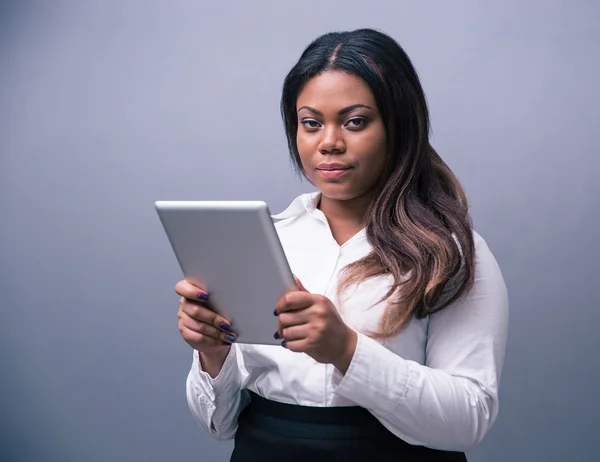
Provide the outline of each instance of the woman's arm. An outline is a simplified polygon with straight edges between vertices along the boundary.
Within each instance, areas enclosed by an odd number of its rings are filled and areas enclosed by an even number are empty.
[[[223,358],[204,357],[200,360],[198,352],[194,351],[192,367],[188,375],[186,386],[186,392],[188,405],[198,424],[216,439],[223,440],[231,439],[235,436],[238,415],[245,408],[248,403],[246,395],[241,392],[243,382],[245,375],[243,365],[240,360],[241,354],[238,350],[238,345],[233,344],[230,349],[219,370],[216,364],[223,360]],[[216,377],[211,377],[210,372],[214,375],[216,370]],[[207,369],[202,369],[203,363]]]
[[[226,350],[218,351],[211,353],[198,352],[198,356],[200,363],[200,369],[208,374],[212,379],[216,378],[219,374],[222,368],[225,361],[229,354],[230,348]]]
[[[336,370],[333,376],[335,392],[370,410],[389,430],[409,443],[448,451],[465,451],[480,442],[493,424],[498,412],[498,387],[504,360],[508,325],[508,298],[505,284],[499,268],[486,243],[480,237],[476,242],[476,264],[475,285],[465,296],[442,311],[430,316],[425,365],[403,359],[374,340],[359,334],[355,353],[345,375]]]

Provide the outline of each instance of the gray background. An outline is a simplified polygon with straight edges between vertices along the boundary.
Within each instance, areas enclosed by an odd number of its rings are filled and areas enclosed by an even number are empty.
[[[295,195],[311,189],[291,173],[278,107],[282,79],[311,39],[330,30],[377,27],[397,38],[415,62],[431,106],[434,144],[461,179],[470,197],[476,229],[487,239],[503,270],[511,298],[511,324],[498,422],[483,443],[469,454],[472,461],[598,461],[600,362],[598,272],[599,201],[600,7],[596,1],[466,1],[409,2],[385,1],[218,2],[184,1],[56,1],[2,1],[0,9],[0,457],[2,461],[225,461],[232,447],[230,442],[215,442],[198,430],[185,401],[184,386],[192,352],[180,338],[175,321],[178,301],[173,289],[181,274],[153,208],[155,199],[263,199],[278,213]]]

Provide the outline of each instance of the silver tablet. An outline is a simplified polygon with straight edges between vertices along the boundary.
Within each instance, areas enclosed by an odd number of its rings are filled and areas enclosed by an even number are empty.
[[[280,344],[273,336],[277,328],[277,319],[273,314],[276,302],[285,292],[296,285],[273,223],[266,203],[261,201],[156,201],[155,207],[186,280],[196,285],[206,288],[210,295],[210,307],[230,320],[238,337],[238,343],[267,344]]]

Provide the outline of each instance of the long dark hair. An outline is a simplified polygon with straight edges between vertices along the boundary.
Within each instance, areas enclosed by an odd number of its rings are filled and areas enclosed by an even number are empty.
[[[475,264],[472,225],[466,197],[460,183],[429,142],[429,116],[425,96],[411,60],[397,42],[386,34],[370,29],[361,29],[356,31],[328,33],[318,38],[307,47],[284,81],[281,108],[290,153],[296,171],[305,176],[296,143],[298,124],[296,104],[299,93],[310,79],[326,71],[343,71],[357,76],[364,80],[372,92],[385,125],[387,141],[387,162],[383,180],[365,215],[367,238],[373,249],[369,255],[347,266],[338,287],[338,294],[346,287],[372,277],[391,274],[395,282],[381,301],[389,301],[378,330],[369,334],[381,338],[395,336],[406,326],[412,317],[423,318],[446,307],[456,300],[473,285]]]

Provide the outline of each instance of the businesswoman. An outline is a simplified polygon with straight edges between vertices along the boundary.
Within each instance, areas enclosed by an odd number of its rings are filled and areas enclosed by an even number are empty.
[[[465,461],[465,452],[483,439],[498,414],[498,387],[505,354],[508,316],[507,291],[499,268],[484,239],[472,229],[465,194],[455,176],[429,143],[429,117],[424,93],[410,59],[392,38],[372,29],[322,35],[309,45],[284,81],[281,107],[290,153],[297,170],[315,186],[316,192],[297,197],[277,218],[276,227],[299,289],[285,293],[273,308],[274,335],[282,346],[236,344],[235,326],[205,307],[210,293],[183,280],[175,286],[180,297],[179,326],[183,338],[193,349],[193,363],[187,381],[187,400],[199,425],[217,439],[236,439],[231,461]]]

